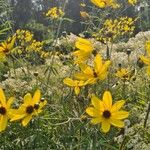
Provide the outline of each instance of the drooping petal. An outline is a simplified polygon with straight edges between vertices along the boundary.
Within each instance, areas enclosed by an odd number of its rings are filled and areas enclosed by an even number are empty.
[[[22,125],[25,126],[29,123],[32,118],[32,115],[29,115],[25,117],[22,121]]]
[[[2,88],[0,88],[0,104],[1,102],[3,106],[6,106],[6,98]]]
[[[8,119],[7,115],[1,115],[0,118],[0,132],[5,130],[7,126]]]
[[[88,39],[78,38],[75,44],[75,45],[78,49],[83,50],[92,51],[93,49],[93,47],[91,41],[87,40]]]
[[[65,78],[63,81],[63,83],[67,85],[72,87],[75,86],[76,86],[76,84],[73,80],[69,78]]]
[[[104,111],[104,107],[103,103],[98,97],[94,96],[93,96],[91,100],[92,105],[97,109],[100,111]]]
[[[94,60],[94,68],[96,73],[98,73],[100,70],[102,66],[102,58],[100,54],[97,54]]]
[[[112,115],[112,118],[117,119],[124,119],[128,117],[129,116],[129,112],[125,111],[116,111],[118,112],[114,112],[110,115]]]
[[[78,86],[74,88],[75,93],[77,96],[80,92],[80,88]]]
[[[91,120],[92,125],[93,124],[97,124],[102,122],[103,118],[102,120],[102,117],[97,117],[92,119]]]
[[[35,104],[39,102],[41,98],[41,91],[40,90],[36,90],[33,97],[33,104]]]
[[[86,113],[92,117],[97,117],[101,116],[101,112],[97,110],[93,107],[89,107],[86,109]]]
[[[121,100],[117,102],[112,106],[111,111],[112,112],[118,111],[125,103],[125,101],[123,100]]]
[[[120,128],[124,127],[124,122],[120,120],[114,119],[109,119],[111,120],[110,123],[115,126]]]
[[[112,104],[112,97],[110,92],[109,91],[105,91],[103,95],[103,103],[106,110],[111,110]]]
[[[24,97],[24,102],[27,106],[28,105],[32,103],[32,97],[30,93],[27,93]]]
[[[110,130],[110,124],[109,120],[104,119],[102,122],[102,126],[101,127],[103,132],[106,133]]]

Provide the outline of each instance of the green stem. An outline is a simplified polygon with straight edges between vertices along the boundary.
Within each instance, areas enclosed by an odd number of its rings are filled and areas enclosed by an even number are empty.
[[[150,101],[148,107],[147,111],[144,122],[144,129],[146,127],[148,118],[149,117],[150,109]]]

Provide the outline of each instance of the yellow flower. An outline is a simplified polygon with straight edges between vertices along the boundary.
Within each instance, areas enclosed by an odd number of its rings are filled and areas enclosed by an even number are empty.
[[[12,103],[14,99],[13,97],[9,98],[9,99],[6,103],[6,98],[4,93],[2,89],[0,87],[0,132],[4,131],[6,128],[8,121],[8,120],[10,117],[9,112],[11,108],[10,108]]]
[[[42,108],[46,105],[47,101],[45,100],[41,100],[41,94],[40,90],[37,90],[34,94],[33,98],[30,93],[27,93],[24,97],[24,103],[18,108],[20,109],[13,109],[11,112],[11,114],[12,116],[10,121],[13,121],[22,119],[22,125],[25,126],[28,124],[33,117],[38,115],[38,114],[42,112]]]
[[[133,75],[133,71],[130,72],[127,68],[120,68],[115,75],[120,78],[124,80],[129,80]]]
[[[64,84],[65,84],[71,87],[74,87],[74,91],[77,96],[80,92],[80,89],[81,87],[86,85],[87,84],[83,81],[73,80],[69,78],[66,78],[63,80]]]
[[[92,84],[96,82],[98,80],[104,80],[107,76],[108,72],[108,68],[110,64],[110,61],[106,61],[104,62],[103,63],[102,58],[100,54],[97,54],[94,59],[94,67],[90,67],[90,66],[84,64],[80,65],[81,71],[80,73],[75,74],[75,77],[79,80],[87,81],[88,84]]]
[[[112,97],[110,92],[109,91],[105,91],[103,95],[102,101],[94,95],[91,99],[92,106],[91,106],[86,109],[86,113],[92,117],[91,123],[94,124],[102,123],[101,124],[102,131],[106,133],[110,130],[110,126],[112,125],[120,128],[124,127],[124,122],[121,120],[127,118],[129,115],[130,114],[126,111],[120,110],[120,108],[124,105],[125,101],[123,100],[121,100],[112,105]]]
[[[80,49],[74,52],[73,51],[73,55],[77,57],[77,60],[76,58],[75,63],[82,63],[88,59],[91,55],[94,49],[92,42],[86,39],[80,38],[79,37],[75,44],[76,48]]]
[[[1,43],[0,46],[0,58],[2,58],[6,57],[6,55],[10,53],[10,52],[13,48],[15,43],[16,38],[14,35],[13,37],[8,39],[8,40]]]
[[[120,6],[114,1],[116,0],[91,0],[92,3],[101,8],[109,7],[110,6],[114,8],[116,8]]]
[[[135,5],[137,2],[137,0],[128,0],[128,3],[132,5]]]
[[[150,77],[150,57],[146,57],[142,55],[141,54],[140,58],[143,62],[143,63],[147,65],[146,69],[147,71],[147,73]]]

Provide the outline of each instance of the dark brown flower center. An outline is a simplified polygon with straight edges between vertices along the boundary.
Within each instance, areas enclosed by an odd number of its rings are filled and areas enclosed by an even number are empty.
[[[95,50],[93,50],[92,53],[95,57],[97,55],[97,51]]]
[[[111,115],[110,111],[106,110],[103,112],[103,117],[107,119],[109,119]]]
[[[35,110],[39,109],[39,104],[38,103],[34,105],[34,109],[37,109]]]
[[[26,113],[30,114],[33,113],[34,109],[34,107],[32,106],[28,106],[26,109]]]
[[[94,70],[93,74],[96,79],[98,76],[96,72]]]
[[[0,107],[0,113],[1,115],[5,115],[6,113],[6,108],[4,107]]]

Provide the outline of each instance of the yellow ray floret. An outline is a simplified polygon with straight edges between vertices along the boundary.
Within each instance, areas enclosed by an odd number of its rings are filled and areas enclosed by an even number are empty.
[[[86,113],[90,116],[92,117],[91,123],[94,124],[96,124],[101,123],[101,127],[103,132],[107,133],[110,129],[111,124],[112,125],[120,128],[124,127],[124,123],[125,122],[121,121],[129,116],[129,113],[126,111],[120,110],[120,108],[124,105],[125,101],[123,100],[121,100],[117,102],[114,104],[112,104],[112,97],[110,92],[109,91],[105,91],[103,95],[102,102],[98,97],[94,96],[91,99],[92,106],[91,106],[86,109]]]

